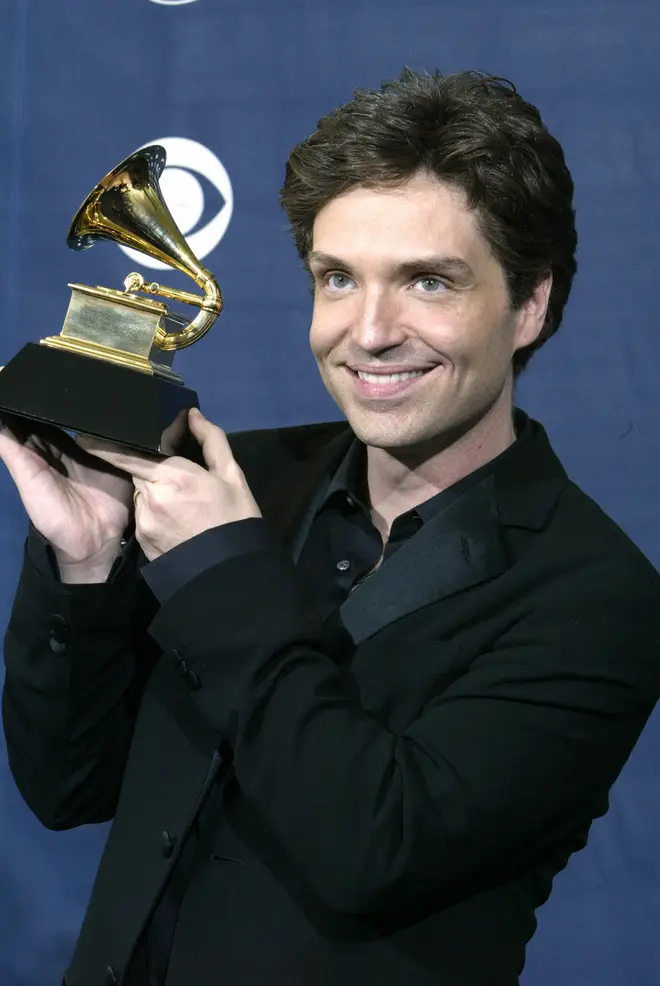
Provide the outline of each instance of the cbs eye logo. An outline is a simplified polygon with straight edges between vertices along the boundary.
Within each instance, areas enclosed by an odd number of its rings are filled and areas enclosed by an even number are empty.
[[[215,249],[228,228],[233,209],[233,191],[229,175],[220,160],[203,144],[186,138],[170,137],[150,141],[143,146],[158,144],[166,148],[167,164],[159,180],[162,193],[176,223],[196,257],[201,260]],[[167,266],[152,258],[127,247],[120,246],[121,250],[139,264],[146,267],[165,270]],[[200,179],[204,179],[206,191]]]
[[[156,3],[162,5],[170,6],[181,5],[191,3],[196,1],[194,0],[151,0],[151,2]]]

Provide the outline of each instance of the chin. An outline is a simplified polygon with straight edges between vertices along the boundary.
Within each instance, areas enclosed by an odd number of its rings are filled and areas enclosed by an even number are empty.
[[[366,445],[387,450],[394,450],[414,447],[432,440],[437,433],[437,426],[425,428],[407,421],[385,420],[386,416],[378,420],[365,420],[364,416],[359,414],[353,414],[345,412],[347,419],[357,438]]]
[[[449,414],[440,406],[436,407],[435,412],[422,415],[408,414],[367,414],[354,407],[344,406],[342,409],[352,429],[359,440],[368,446],[385,450],[395,454],[407,451],[416,457],[433,455],[455,443],[474,427],[476,419],[467,415]]]

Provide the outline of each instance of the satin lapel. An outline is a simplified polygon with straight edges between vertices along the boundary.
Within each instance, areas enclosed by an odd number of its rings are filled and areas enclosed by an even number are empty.
[[[356,646],[388,624],[429,603],[438,601],[476,584],[497,576],[507,565],[492,474],[491,474],[431,519],[371,576],[352,593],[340,608],[342,622]]]
[[[300,554],[317,508],[338,466],[354,438],[353,432],[346,426],[341,427],[341,431],[332,437],[313,455],[295,463],[280,482],[275,485],[260,505],[263,515],[275,537],[296,563]]]

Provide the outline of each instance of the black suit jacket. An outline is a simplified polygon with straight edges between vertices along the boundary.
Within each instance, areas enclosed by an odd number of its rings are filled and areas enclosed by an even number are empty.
[[[657,699],[660,680],[660,577],[619,528],[567,478],[542,429],[498,459],[489,475],[433,518],[348,598],[336,617],[318,626],[292,565],[321,495],[353,436],[342,423],[236,435],[232,446],[273,533],[274,546],[216,564],[187,584],[160,608],[131,564],[114,583],[88,586],[60,586],[25,564],[6,638],[5,730],[13,775],[28,804],[48,828],[64,828],[115,817],[67,979],[67,986],[98,986],[123,981],[130,957],[209,787],[220,778],[222,792],[205,850],[180,914],[166,986],[366,986],[514,986],[539,905],[547,898],[553,876],[585,842],[590,822],[607,810],[608,794]]]

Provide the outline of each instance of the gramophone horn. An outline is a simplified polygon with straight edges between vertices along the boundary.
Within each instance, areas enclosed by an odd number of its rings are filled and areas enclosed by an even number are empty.
[[[220,290],[212,274],[202,266],[190,249],[165,203],[158,181],[166,163],[166,151],[161,145],[151,145],[130,155],[99,182],[88,196],[74,217],[66,240],[71,250],[87,249],[100,239],[108,239],[137,250],[192,277],[204,292],[204,296],[169,288],[156,282],[146,283],[140,274],[130,274],[125,283],[127,291],[140,290],[201,307],[198,316],[180,331],[169,331],[159,327],[153,342],[163,351],[183,348],[198,340],[211,326],[223,308]]]

